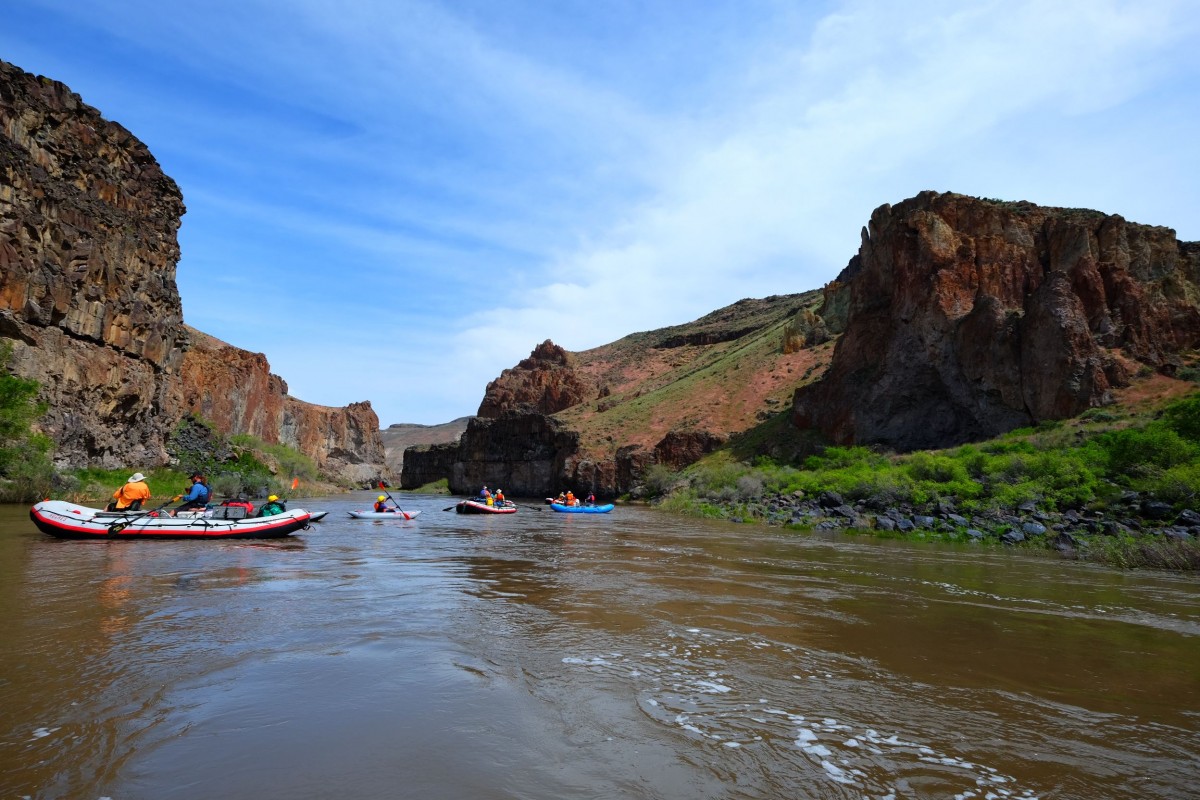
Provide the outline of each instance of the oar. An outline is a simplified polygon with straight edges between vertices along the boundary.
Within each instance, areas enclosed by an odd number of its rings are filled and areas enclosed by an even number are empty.
[[[384,491],[386,496],[394,503],[397,509],[403,517],[407,520],[412,518],[404,511],[386,489],[384,483],[380,480],[379,485],[380,490]]]
[[[172,502],[179,499],[178,496],[173,499],[167,501],[158,507],[123,519],[115,522],[110,525],[107,532],[109,536],[115,536],[131,524],[131,522],[141,517],[150,515],[167,507]]]

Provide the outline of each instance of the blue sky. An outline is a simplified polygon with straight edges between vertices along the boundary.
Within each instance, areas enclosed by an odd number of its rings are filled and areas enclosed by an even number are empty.
[[[63,83],[145,141],[185,198],[178,280],[187,323],[237,346],[264,354],[300,400],[334,406],[370,399],[382,423],[438,423],[475,412],[487,383],[547,338],[577,351],[641,331],[686,322],[739,299],[820,288],[845,265],[873,208],[927,189],[1102,210],[1200,239],[1200,4],[1187,0],[940,1],[628,0],[430,0],[7,0],[0,29],[0,58]]]

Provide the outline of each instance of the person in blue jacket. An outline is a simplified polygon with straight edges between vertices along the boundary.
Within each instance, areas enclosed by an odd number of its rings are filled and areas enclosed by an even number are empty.
[[[192,485],[186,494],[178,496],[174,499],[182,498],[184,502],[171,512],[173,517],[178,511],[204,509],[211,496],[211,489],[206,485],[204,477],[201,473],[193,473],[191,477]]]

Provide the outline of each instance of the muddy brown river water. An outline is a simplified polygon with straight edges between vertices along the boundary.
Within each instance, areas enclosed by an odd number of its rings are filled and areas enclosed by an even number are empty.
[[[1200,580],[1191,575],[1120,571],[1007,552],[801,535],[669,516],[649,509],[620,507],[609,515],[560,515],[530,503],[510,517],[456,516],[445,497],[396,495],[406,509],[423,511],[413,522],[352,520],[345,512],[371,503],[366,493],[295,501],[290,506],[331,510],[328,519],[289,539],[272,542],[68,542],[36,532],[24,507],[0,506],[0,800],[20,798],[436,798],[485,800],[591,798],[1165,798],[1200,797]]]

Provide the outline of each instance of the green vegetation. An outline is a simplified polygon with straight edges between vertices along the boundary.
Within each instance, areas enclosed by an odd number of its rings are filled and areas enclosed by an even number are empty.
[[[119,470],[95,468],[88,468],[73,471],[61,477],[69,501],[101,507],[110,501],[115,490],[125,483],[130,476],[132,470],[124,469]],[[143,472],[151,492],[150,507],[161,505],[190,486],[189,472],[168,468],[159,468]]]
[[[1015,431],[990,441],[943,450],[896,455],[864,447],[826,447],[806,457],[783,461],[769,456],[747,457],[753,434],[677,474],[653,470],[645,476],[645,491],[666,509],[703,516],[807,526],[795,518],[798,502],[834,492],[845,506],[853,506],[859,523],[889,509],[904,508],[911,514],[952,514],[963,523],[930,525],[901,535],[875,527],[876,534],[950,540],[998,539],[1027,521],[1013,515],[1036,512],[1049,520],[1091,518],[1138,516],[1140,508],[1129,504],[1153,501],[1172,519],[1195,504],[1200,488],[1200,396],[1200,392],[1170,404],[1156,416],[1122,417],[1108,410],[1096,410],[1070,423],[1054,422]],[[1119,565],[1200,568],[1200,546],[1194,537],[1150,536],[1156,525],[1111,524],[1076,555]],[[1029,536],[1025,546],[1062,544],[1051,536]],[[794,442],[785,449],[797,452],[801,448]]]
[[[36,399],[40,386],[39,382],[20,378],[6,372],[0,373],[0,502],[32,502],[46,496],[50,490],[55,476],[50,457],[51,443],[48,437],[34,430],[33,425],[46,411],[45,405],[38,403]],[[0,346],[0,367],[7,368],[12,356],[12,344],[4,341]]]
[[[450,495],[448,483],[448,479],[444,478],[424,485],[414,490],[416,493]]]

